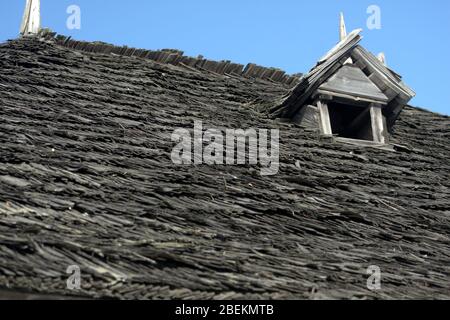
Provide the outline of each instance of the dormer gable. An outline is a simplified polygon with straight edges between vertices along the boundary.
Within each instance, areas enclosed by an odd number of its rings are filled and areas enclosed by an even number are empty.
[[[387,96],[365,75],[361,69],[354,65],[348,64],[343,66],[325,82],[319,87],[318,92],[339,96],[351,98],[357,100],[382,103],[386,104],[389,100]]]
[[[289,119],[295,122],[309,126],[318,126],[323,134],[359,140],[371,141],[383,144],[388,142],[389,134],[402,110],[416,94],[402,82],[401,76],[388,68],[374,55],[359,45],[361,29],[356,30],[345,36],[345,28],[341,24],[341,34],[342,40],[320,60],[312,70],[301,79],[299,84],[277,105],[270,110],[272,117]],[[382,55],[383,61],[385,61],[384,53]]]

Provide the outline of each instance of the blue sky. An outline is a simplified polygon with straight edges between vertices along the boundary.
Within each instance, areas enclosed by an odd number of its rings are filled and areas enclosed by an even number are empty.
[[[403,76],[406,83],[416,91],[418,96],[411,103],[443,114],[450,114],[450,88],[448,78],[450,74],[450,1],[446,0],[317,0],[313,1],[293,0],[132,0],[126,1],[86,0],[42,0],[42,25],[62,34],[69,35],[81,40],[96,40],[148,49],[173,48],[183,50],[186,54],[194,56],[201,54],[210,59],[219,60],[223,59],[243,63],[253,62],[261,65],[281,68],[290,73],[307,72],[322,55],[338,41],[338,17],[340,10],[345,13],[348,32],[357,28],[363,28],[363,45],[373,53],[385,52],[388,65]],[[1,0],[0,5],[0,42],[17,37],[25,0]],[[81,9],[81,30],[69,30],[66,26],[66,21],[69,16],[66,12],[68,5],[78,5]],[[381,29],[369,30],[366,23],[369,16],[366,9],[371,5],[377,5],[381,10]]]

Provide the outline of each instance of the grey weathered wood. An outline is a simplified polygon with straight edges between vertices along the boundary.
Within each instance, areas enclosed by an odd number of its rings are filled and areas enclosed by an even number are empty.
[[[205,59],[202,55],[196,58],[184,56],[184,52],[179,50],[169,49],[164,49],[157,51],[144,50],[126,47],[117,47],[112,45],[101,43],[90,43],[72,40],[68,37],[60,36],[46,30],[40,30],[39,35],[48,40],[55,40],[57,44],[78,50],[88,52],[93,52],[126,56],[133,56],[145,59],[149,59],[161,63],[175,65],[218,74],[225,75],[233,75],[266,80],[271,82],[282,83],[289,87],[294,87],[302,76],[302,74],[289,75],[284,71],[277,68],[269,68],[250,63],[246,66],[228,61],[216,61]]]
[[[357,97],[369,99],[386,103],[389,100],[377,86],[357,67],[349,65],[345,65],[337,71],[333,76],[318,88],[332,92],[340,93]]]
[[[332,130],[328,106],[326,102],[319,100],[317,100],[317,106],[319,110],[320,118],[320,126],[321,130],[324,135],[333,135]]]
[[[40,0],[27,0],[24,12],[20,29],[20,34],[24,35],[33,34],[38,34],[40,27]]]
[[[325,99],[325,100],[330,101],[334,101],[342,104],[346,104],[358,106],[366,107],[371,103],[375,103],[379,104],[381,102],[379,101],[370,99],[341,93],[332,92],[320,89],[318,89],[316,94],[320,96],[326,96],[330,97],[329,99]]]
[[[320,120],[320,116],[318,106],[309,105],[302,109],[301,113],[298,114],[298,117],[293,119],[293,121],[306,128],[317,128]]]
[[[415,96],[415,92],[405,85],[403,82],[399,81],[398,77],[378,60],[375,56],[360,46],[358,46],[353,50],[351,55],[353,59],[360,60],[364,60],[367,68],[369,68],[372,74],[374,74],[378,77],[380,81],[384,82],[384,84],[393,89],[397,92],[403,94],[410,99]]]
[[[389,132],[398,117],[397,106],[403,108],[416,94],[402,82],[400,76],[385,66],[373,55],[358,45],[361,38],[357,31],[349,35],[321,59],[313,69],[301,79],[300,83],[292,90],[291,94],[285,97],[275,106],[268,110],[272,117],[292,118],[297,116],[302,109],[313,101],[316,94],[324,93],[331,94],[342,99],[348,99],[349,104],[374,103],[382,103],[386,105],[382,110],[386,120]],[[354,63],[349,64],[349,57]]]
[[[243,76],[230,77],[118,55],[81,52],[33,37],[22,38],[0,45],[0,178],[0,288],[23,289],[42,293],[84,295],[95,298],[138,299],[232,299],[242,300],[293,299],[421,299],[425,298],[448,299],[450,284],[448,265],[448,226],[450,118],[415,108],[406,108],[397,124],[392,146],[366,141],[338,138],[347,144],[333,144],[334,139],[320,139],[317,134],[293,124],[271,120],[253,109],[254,103],[271,105],[289,92],[285,84],[250,80]],[[174,144],[169,137],[179,127],[189,129],[200,116],[205,121],[205,128],[272,128],[281,130],[280,172],[269,179],[258,174],[261,166],[175,166],[170,159]],[[369,263],[379,265],[383,271],[382,292],[367,291],[365,272]],[[75,264],[81,267],[81,291],[68,291],[66,267]],[[310,294],[317,287],[321,289],[314,295]]]
[[[373,105],[370,108],[370,115],[372,127],[372,131],[373,141],[379,143],[385,143],[386,141],[384,136],[384,132],[387,130],[384,127],[384,123],[381,106]]]
[[[350,55],[351,50],[356,47],[361,38],[359,34],[362,30],[356,30],[351,33],[324,56],[310,72],[307,76],[303,77],[301,81],[288,97],[285,98],[281,104],[270,109],[270,113],[276,117],[292,118],[305,104],[312,94],[317,90],[320,85],[330,77],[343,65]]]

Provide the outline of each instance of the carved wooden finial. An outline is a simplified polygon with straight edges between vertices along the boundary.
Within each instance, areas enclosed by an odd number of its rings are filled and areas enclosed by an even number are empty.
[[[384,53],[385,52],[380,52],[382,53],[379,53],[377,57],[381,63],[382,62],[385,66],[387,66],[386,57]]]
[[[340,41],[343,41],[347,36],[347,32],[346,27],[345,20],[343,12],[340,13],[339,31]],[[353,62],[354,61],[350,58],[346,60],[347,61],[343,64],[352,64]]]
[[[20,30],[20,34],[23,35],[37,34],[40,29],[40,0],[27,0],[24,13],[22,22]]]
[[[345,22],[344,15],[341,11],[340,15],[340,19],[339,30],[340,41],[342,41],[347,36],[347,32]]]

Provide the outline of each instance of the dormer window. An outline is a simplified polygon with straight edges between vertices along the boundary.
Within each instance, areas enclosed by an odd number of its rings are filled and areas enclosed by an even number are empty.
[[[382,106],[378,104],[370,104],[367,106],[358,106],[350,104],[340,103],[331,101],[327,102],[323,101],[318,101],[318,106],[320,122],[320,127],[322,134],[349,139],[371,141],[377,143],[387,143],[388,137],[385,118],[382,113]]]
[[[315,66],[280,104],[271,110],[272,116],[289,119],[304,126],[319,128],[322,134],[339,138],[383,144],[388,143],[391,130],[401,111],[416,94],[403,83],[400,76],[386,67],[384,54],[380,54],[380,59],[357,44],[361,41],[360,30],[355,30],[347,36],[345,32],[345,28],[341,26],[341,41],[329,52]]]
[[[351,139],[371,141],[378,143],[386,143],[388,138],[385,118],[382,111],[389,100],[383,92],[356,66],[348,63],[341,67],[336,73],[320,86],[313,96],[317,99],[315,104],[318,109],[320,117],[320,127],[323,134]]]
[[[377,131],[381,128],[376,127],[372,118],[377,116],[376,108],[380,108],[375,105],[367,107],[368,106],[354,106],[330,102],[328,105],[329,117],[331,128],[331,133],[336,136],[345,138],[378,142],[384,142],[378,137],[383,137],[383,130]]]

